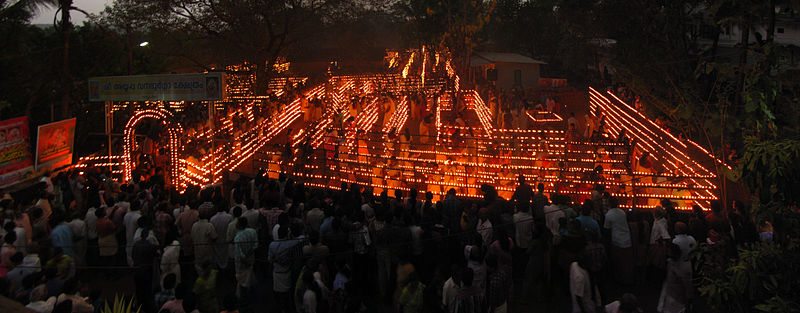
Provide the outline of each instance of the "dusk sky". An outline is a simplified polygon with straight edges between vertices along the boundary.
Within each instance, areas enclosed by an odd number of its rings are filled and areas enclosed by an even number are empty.
[[[102,11],[106,5],[110,6],[113,2],[113,0],[74,0],[74,6],[84,10],[92,14],[96,14]],[[38,13],[31,21],[32,24],[52,24],[56,8],[52,7],[53,8],[42,8]],[[76,25],[80,25],[88,19],[83,13],[72,11],[72,17],[73,21]]]

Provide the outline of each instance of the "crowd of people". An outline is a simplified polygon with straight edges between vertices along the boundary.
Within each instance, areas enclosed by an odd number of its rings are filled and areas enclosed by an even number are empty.
[[[97,312],[107,301],[92,276],[114,281],[132,274],[136,292],[130,295],[143,312],[204,313],[260,311],[269,302],[273,312],[441,312],[458,313],[503,312],[519,310],[529,301],[551,303],[563,296],[566,301],[551,308],[576,312],[640,312],[635,292],[611,298],[613,288],[633,291],[647,281],[664,281],[657,307],[658,312],[687,312],[695,299],[691,252],[699,243],[734,247],[748,242],[771,241],[772,231],[768,221],[756,225],[740,202],[727,215],[716,202],[708,215],[698,207],[690,214],[675,210],[668,199],[652,211],[619,208],[617,200],[599,186],[584,203],[576,203],[566,194],[544,194],[542,183],[535,189],[521,176],[513,196],[504,200],[491,185],[483,185],[483,199],[459,199],[452,189],[443,200],[434,202],[431,193],[393,191],[375,196],[370,188],[343,184],[340,190],[310,188],[283,175],[275,181],[259,175],[252,179],[242,178],[222,186],[190,187],[183,193],[176,192],[155,175],[146,180],[121,184],[95,169],[84,173],[68,172],[43,177],[32,194],[4,195],[0,201],[3,243],[0,254],[0,294],[19,302],[35,312]]]

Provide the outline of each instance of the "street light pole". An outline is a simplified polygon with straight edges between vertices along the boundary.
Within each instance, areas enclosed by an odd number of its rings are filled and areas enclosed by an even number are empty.
[[[127,65],[128,75],[132,75],[132,50],[133,48],[131,42],[130,30],[130,26],[129,24],[126,28],[126,44],[128,52],[128,63]]]

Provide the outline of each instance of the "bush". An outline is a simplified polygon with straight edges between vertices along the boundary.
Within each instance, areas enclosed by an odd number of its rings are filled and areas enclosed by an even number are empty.
[[[744,245],[735,250],[722,245],[710,245],[702,244],[692,256],[698,272],[696,283],[700,293],[713,308],[719,312],[800,312],[800,274],[800,241],[797,236],[800,231],[800,213],[785,207],[767,207],[755,210],[758,217],[775,221],[775,240],[771,243],[756,243]]]

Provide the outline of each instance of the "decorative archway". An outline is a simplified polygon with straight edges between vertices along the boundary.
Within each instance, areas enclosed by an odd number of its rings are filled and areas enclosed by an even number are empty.
[[[169,170],[170,180],[173,185],[179,185],[181,162],[179,155],[183,148],[180,137],[183,130],[180,124],[176,122],[172,113],[162,108],[156,109],[147,109],[138,111],[130,118],[125,127],[124,132],[123,158],[124,172],[124,180],[129,182],[132,178],[132,173],[134,165],[132,158],[132,152],[135,147],[134,136],[136,127],[140,121],[147,118],[151,118],[158,121],[166,128],[169,138],[170,160],[170,168]]]

